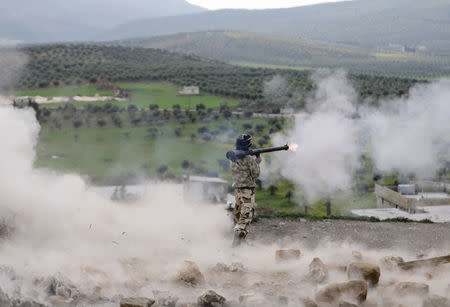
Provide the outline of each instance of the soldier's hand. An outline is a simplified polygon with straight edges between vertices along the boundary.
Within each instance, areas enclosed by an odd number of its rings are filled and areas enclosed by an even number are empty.
[[[262,159],[260,155],[259,158],[258,156],[255,160],[257,164],[258,162],[258,164],[261,163]]]

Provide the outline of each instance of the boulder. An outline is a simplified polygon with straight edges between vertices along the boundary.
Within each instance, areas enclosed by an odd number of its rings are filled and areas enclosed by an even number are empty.
[[[245,269],[244,268],[243,264],[239,262],[233,262],[230,267],[229,266],[231,272],[244,272]]]
[[[324,281],[328,278],[328,270],[326,266],[320,259],[320,258],[315,257],[312,261],[309,266],[309,278],[318,283],[320,283]]]
[[[195,262],[189,261],[185,261],[182,268],[179,270],[177,275],[175,279],[186,284],[194,286],[201,285],[205,283],[205,279],[199,268]]]
[[[69,307],[76,306],[76,302],[71,298],[67,298],[59,296],[50,296],[48,299],[49,303],[54,307]]]
[[[364,307],[378,307],[378,303],[377,303],[376,299],[375,299],[371,298],[373,299],[367,300],[364,302],[363,302],[361,306]]]
[[[361,252],[357,251],[352,251],[352,256],[357,260],[362,260],[362,256]]]
[[[7,294],[3,292],[3,291],[0,287],[0,306],[8,306],[12,303],[11,302]]]
[[[383,257],[380,262],[381,266],[387,269],[392,269],[397,268],[398,264],[404,262],[404,260],[402,257],[396,256],[385,256],[387,257]]]
[[[227,265],[223,263],[217,263],[213,268],[212,270],[216,272],[221,272],[219,273],[228,272],[230,271],[230,267]]]
[[[132,298],[124,298],[120,300],[120,307],[148,307],[152,306],[155,302],[154,300],[148,298],[142,297],[136,297]]]
[[[250,293],[246,293],[239,296],[239,302],[240,306],[264,306],[268,304],[267,300],[261,295],[260,294]]]
[[[156,306],[160,307],[164,306],[171,307],[175,307],[179,298],[175,296],[173,296],[167,291],[155,291],[157,290],[153,291],[154,297],[155,295],[156,303],[151,307],[156,307]]]
[[[301,254],[300,250],[296,249],[284,249],[280,250],[277,250],[275,254],[275,258],[277,262],[283,262],[287,261],[298,260],[299,259]]]
[[[327,263],[326,265],[328,270],[331,271],[345,272],[344,273],[347,271],[347,265],[343,264],[335,263]]]
[[[372,286],[377,285],[379,280],[380,274],[380,269],[378,265],[369,263],[351,263],[347,269],[347,275],[350,280],[364,280],[368,282]]]
[[[44,283],[50,296],[59,296],[65,298],[70,298],[76,300],[79,298],[80,294],[79,290],[74,286],[72,282],[61,275],[59,274],[54,276],[46,279]]]
[[[423,296],[427,295],[429,291],[429,287],[428,285],[424,283],[412,282],[399,282],[401,283],[396,284],[395,289],[396,294],[403,296],[410,295]]]
[[[317,302],[331,303],[335,303],[340,301],[344,297],[355,301],[362,302],[366,300],[367,295],[368,285],[366,281],[360,280],[353,280],[348,282],[331,284],[317,292],[315,298]]]
[[[11,307],[49,307],[46,305],[42,304],[35,301],[23,300],[14,300],[10,306]]]
[[[450,307],[450,299],[448,299],[448,298],[436,295],[431,295],[427,297],[426,297],[423,303],[422,307]]]
[[[199,297],[197,301],[199,306],[203,306],[207,307],[212,306],[221,306],[225,303],[226,299],[222,296],[218,294],[214,291],[210,290],[205,293]]]
[[[318,307],[317,303],[312,300],[312,299],[306,297],[302,297],[301,296],[300,301],[303,305],[305,307]]]

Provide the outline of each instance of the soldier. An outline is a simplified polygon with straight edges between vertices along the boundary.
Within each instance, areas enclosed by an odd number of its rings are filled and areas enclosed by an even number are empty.
[[[251,156],[246,156],[231,163],[231,167],[233,180],[233,186],[235,190],[234,222],[235,221],[233,246],[238,246],[245,238],[248,233],[248,226],[252,221],[255,209],[254,192],[256,185],[255,181],[259,177],[260,171],[259,164],[262,160],[260,156],[257,156],[256,159]],[[241,134],[236,141],[236,149],[247,151],[252,145],[252,137],[247,134]]]

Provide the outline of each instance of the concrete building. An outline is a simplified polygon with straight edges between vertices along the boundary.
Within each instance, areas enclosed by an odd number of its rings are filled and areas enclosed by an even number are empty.
[[[183,96],[187,96],[198,95],[200,94],[200,90],[198,86],[184,86],[183,88],[178,94]]]
[[[378,185],[375,186],[375,193],[377,200],[377,207],[379,208],[394,207],[412,213],[418,212],[418,207],[437,206],[450,205],[450,184],[427,181],[420,181],[418,182],[409,184],[399,185],[395,189]]]
[[[186,200],[197,202],[195,201],[210,202],[225,204],[227,202],[228,186],[228,182],[220,178],[216,177],[212,177],[190,176],[188,175],[184,177],[184,196]]]
[[[430,219],[435,222],[450,222],[450,184],[430,181],[420,181],[415,183],[400,185],[394,187],[390,187],[379,185],[375,185],[375,193],[377,200],[377,209],[373,209],[351,210],[352,213],[359,216],[373,216],[381,219],[401,217],[405,217],[414,220]]]

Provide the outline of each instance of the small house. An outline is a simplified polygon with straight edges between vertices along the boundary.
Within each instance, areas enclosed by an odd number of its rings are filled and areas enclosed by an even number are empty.
[[[199,87],[197,86],[184,86],[183,88],[178,94],[182,96],[188,96],[199,95],[200,93]]]

